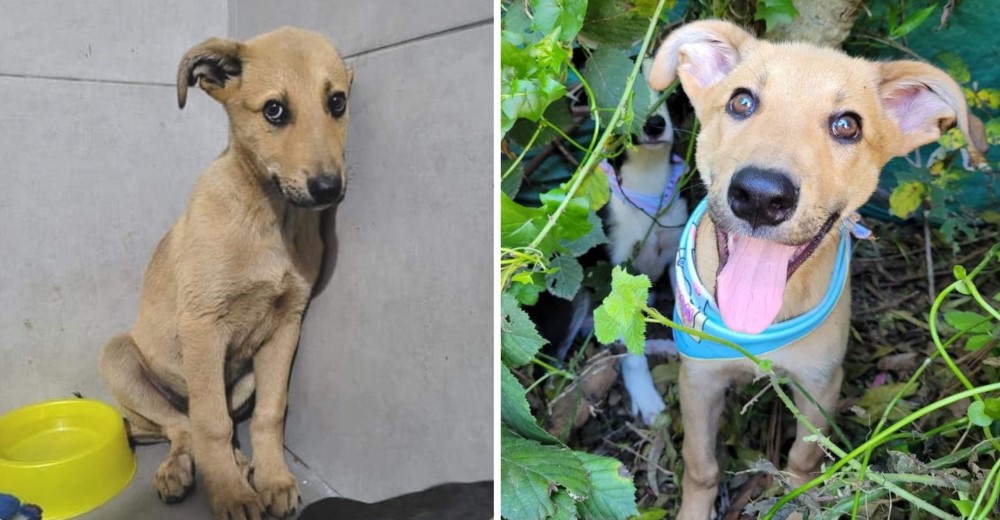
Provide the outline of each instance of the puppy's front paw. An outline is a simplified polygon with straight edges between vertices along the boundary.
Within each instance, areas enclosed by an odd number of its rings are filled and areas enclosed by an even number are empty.
[[[226,480],[220,483],[207,483],[210,504],[216,520],[261,520],[264,507],[261,499],[245,480],[238,477]]]
[[[661,412],[665,411],[666,407],[662,399],[659,395],[654,396],[636,395],[632,395],[631,409],[632,413],[642,421],[647,426],[652,425],[656,418]]]
[[[646,357],[642,355],[630,355],[625,356],[621,362],[623,380],[631,401],[631,410],[634,416],[638,417],[644,424],[651,425],[658,415],[666,409],[663,399],[653,382]]]
[[[263,468],[254,468],[254,486],[258,492],[265,507],[269,514],[277,518],[284,518],[295,512],[299,501],[299,492],[297,480],[286,468],[267,470]]]
[[[184,452],[171,452],[160,465],[154,477],[154,486],[163,502],[169,504],[181,502],[194,485],[194,466],[193,461],[189,454]]]

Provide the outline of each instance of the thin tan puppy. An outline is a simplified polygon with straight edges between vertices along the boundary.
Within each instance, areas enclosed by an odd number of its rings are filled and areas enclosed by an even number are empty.
[[[298,341],[302,316],[320,269],[324,251],[320,230],[320,211],[342,200],[348,180],[343,155],[348,125],[347,97],[353,77],[332,45],[318,33],[285,27],[244,42],[213,38],[189,50],[179,65],[177,89],[179,106],[185,106],[188,87],[196,84],[225,107],[230,123],[230,144],[197,180],[187,209],[158,245],[145,273],[138,316],[131,333],[116,336],[101,350],[101,376],[119,402],[135,439],[169,441],[172,448],[156,473],[154,484],[164,502],[181,501],[193,485],[195,460],[203,476],[216,519],[259,519],[265,509],[276,518],[291,515],[299,501],[297,482],[284,463],[283,430],[290,367]],[[253,485],[247,480],[248,464],[234,444],[231,414],[247,404],[256,390],[251,426]]]
[[[849,57],[839,51],[792,43],[779,44],[758,40],[735,25],[720,21],[700,21],[675,29],[658,50],[649,84],[660,91],[678,77],[702,124],[697,143],[697,167],[708,189],[707,217],[698,225],[693,248],[696,273],[717,304],[721,317],[730,329],[755,336],[771,325],[802,315],[817,306],[829,289],[841,233],[840,221],[860,207],[874,192],[881,169],[888,160],[934,140],[955,123],[966,131],[966,105],[958,85],[939,69],[914,61],[875,62]],[[705,520],[711,517],[720,477],[715,448],[725,390],[733,383],[757,375],[757,367],[745,359],[709,360],[685,357],[680,376],[685,465],[682,504],[678,519]],[[828,412],[835,412],[850,321],[850,277],[827,318],[804,337],[764,356],[797,380]],[[815,443],[803,441],[807,431],[801,424],[787,460],[792,481],[798,483],[817,468],[823,454]],[[823,415],[800,394],[795,401],[815,426],[827,427]]]

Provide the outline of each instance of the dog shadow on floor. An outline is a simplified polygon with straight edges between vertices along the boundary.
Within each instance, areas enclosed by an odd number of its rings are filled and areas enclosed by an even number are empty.
[[[340,497],[332,497],[323,499],[306,506],[298,520],[488,520],[492,518],[493,506],[493,481],[482,481],[471,483],[451,483],[439,485],[422,491],[407,494],[374,503],[367,503]]]

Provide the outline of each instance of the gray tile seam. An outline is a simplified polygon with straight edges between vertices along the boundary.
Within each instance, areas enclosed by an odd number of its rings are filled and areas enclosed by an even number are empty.
[[[346,59],[355,59],[372,54],[390,50],[426,40],[434,39],[492,24],[494,19],[491,17],[435,32],[422,35],[351,54],[343,57]],[[60,81],[129,86],[147,86],[177,88],[174,83],[121,80],[94,78],[80,78],[64,76],[48,75],[6,73],[0,72],[0,78],[17,79],[29,79],[51,81]]]
[[[325,477],[321,475],[318,471],[313,468],[301,457],[297,454],[286,444],[283,449],[296,460],[295,461],[311,471],[312,473],[310,477],[317,479],[327,488],[341,498],[343,495],[327,481]]]
[[[0,72],[0,78],[17,79],[29,79],[51,81],[60,81],[90,83],[132,86],[153,86],[177,88],[174,83],[119,80],[92,78],[80,78],[48,75],[26,74],[17,74]]]
[[[365,50],[352,54],[344,56],[344,59],[354,59],[368,55],[401,47],[414,43],[446,36],[455,33],[462,32],[493,24],[493,16],[488,17],[490,18],[482,19],[442,30],[417,36]],[[493,43],[491,33],[491,44]]]

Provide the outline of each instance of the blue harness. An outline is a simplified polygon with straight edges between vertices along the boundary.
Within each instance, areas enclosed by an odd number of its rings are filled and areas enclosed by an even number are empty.
[[[709,335],[732,342],[756,356],[767,354],[805,337],[829,316],[842,294],[849,271],[851,248],[851,233],[861,239],[871,239],[871,232],[858,223],[856,217],[844,218],[837,256],[829,287],[819,305],[806,313],[788,320],[771,325],[757,335],[735,332],[725,326],[714,298],[703,285],[696,272],[694,253],[694,244],[698,225],[707,210],[707,198],[696,207],[688,220],[681,234],[675,267],[676,281],[675,294],[674,321]],[[744,358],[742,354],[727,346],[691,335],[675,328],[674,339],[680,353],[686,357],[705,360],[726,360]]]

